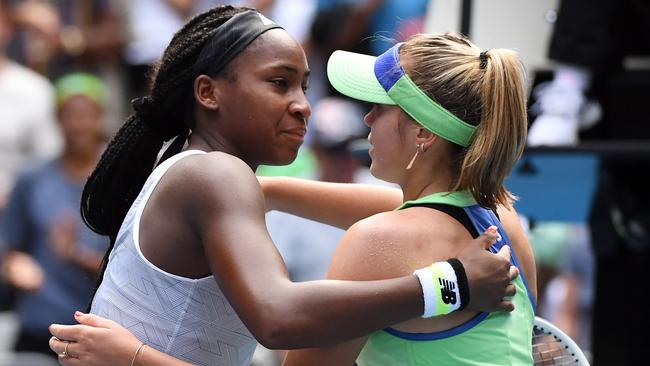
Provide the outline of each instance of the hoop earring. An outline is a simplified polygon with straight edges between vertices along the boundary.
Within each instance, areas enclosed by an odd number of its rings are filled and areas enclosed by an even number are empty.
[[[421,149],[421,144],[418,144],[416,148],[416,152],[412,159],[410,161],[406,168],[406,170],[410,170],[411,169],[414,162],[418,156],[419,153]]]

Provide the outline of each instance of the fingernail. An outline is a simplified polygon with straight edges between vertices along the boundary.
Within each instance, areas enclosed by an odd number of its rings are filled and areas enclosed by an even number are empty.
[[[495,226],[491,226],[487,228],[487,232],[491,233],[492,234],[496,234],[497,232],[497,227]]]
[[[84,314],[79,311],[75,311],[74,316],[76,317],[80,317]]]

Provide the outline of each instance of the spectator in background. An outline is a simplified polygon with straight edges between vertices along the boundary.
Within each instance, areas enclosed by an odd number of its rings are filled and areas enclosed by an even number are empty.
[[[52,78],[56,78],[73,70],[99,71],[104,64],[116,63],[120,60],[122,48],[124,44],[124,33],[116,0],[6,0],[10,5],[10,11],[19,28],[10,50],[11,56],[20,62]]]
[[[304,46],[309,38],[309,33],[316,9],[316,0],[258,0],[256,1],[251,1],[251,6],[256,8],[285,28],[289,34]]]
[[[594,275],[595,269],[593,252],[590,247],[591,243],[587,225],[571,225],[571,233],[566,255],[561,268],[559,279],[565,287],[564,301],[559,304],[554,322],[578,343],[582,350],[591,355],[591,321],[594,296]]]
[[[28,69],[8,59],[5,51],[7,44],[13,33],[13,25],[8,17],[8,12],[4,1],[0,1],[0,114],[2,121],[0,125],[0,214],[6,203],[7,195],[13,184],[17,171],[29,161],[39,158],[52,157],[60,150],[61,140],[54,122],[54,94],[52,86],[47,79]]]
[[[149,88],[147,78],[148,70],[159,58],[169,43],[173,35],[196,10],[197,0],[178,1],[174,0],[134,0],[127,3],[127,17],[130,39],[126,48],[124,57],[128,68],[129,79],[131,83],[131,96],[138,96],[147,94]]]
[[[625,57],[632,55],[650,55],[650,6],[648,2],[632,0],[573,0],[561,1],[550,49],[550,58],[557,62],[554,78],[549,87],[538,95],[539,105],[538,115],[531,126],[528,141],[529,145],[567,146],[577,144],[579,138],[595,137],[607,140],[650,139],[650,126],[647,122],[647,90],[650,85],[650,78],[641,73],[633,74],[624,67]],[[595,365],[638,365],[647,363],[645,339],[641,336],[650,325],[650,320],[640,314],[646,313],[645,296],[650,290],[646,272],[650,264],[650,193],[645,176],[650,166],[646,160],[625,157],[602,158],[598,186],[590,219],[591,235],[596,263],[596,273],[592,347]],[[597,126],[580,134],[581,126],[590,126],[593,108],[586,100],[592,95],[602,102],[604,119]],[[622,309],[614,315],[612,309]],[[624,278],[618,275],[625,272]]]
[[[53,80],[64,74],[79,71],[91,72],[99,77],[114,92],[107,95],[106,124],[107,132],[112,133],[118,128],[124,113],[124,72],[121,60],[126,34],[122,19],[123,15],[123,0],[6,0],[8,11],[16,25],[16,32],[6,50],[11,58]]]
[[[28,169],[19,177],[12,192],[0,226],[0,251],[4,252],[2,274],[5,281],[18,290],[15,307],[20,323],[20,331],[15,348],[17,352],[27,351],[52,355],[48,346],[49,335],[48,326],[53,322],[70,323],[75,310],[86,306],[92,293],[94,278],[109,240],[92,232],[80,221],[79,209],[82,186],[95,165],[104,145],[103,127],[104,107],[106,91],[98,78],[87,74],[72,74],[64,77],[56,83],[56,96],[59,125],[64,136],[64,149],[60,156],[39,166]]]
[[[222,5],[251,6],[264,12],[274,5],[276,1],[272,0],[133,0],[125,2],[127,17],[127,26],[130,33],[124,56],[125,61],[128,68],[128,75],[131,85],[130,97],[141,96],[149,93],[149,69],[158,61],[177,30],[181,28],[190,17],[215,6]]]
[[[537,278],[539,297],[537,309],[537,315],[549,320],[555,324],[572,337],[585,353],[590,355],[591,320],[594,291],[593,285],[595,268],[593,252],[590,247],[591,243],[588,225],[584,223],[553,222],[549,221],[536,223],[530,231],[529,236],[534,250],[537,269]]]

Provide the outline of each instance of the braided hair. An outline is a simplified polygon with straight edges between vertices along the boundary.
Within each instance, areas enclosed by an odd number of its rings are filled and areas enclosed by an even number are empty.
[[[110,238],[110,244],[103,261],[98,280],[98,285],[102,281],[108,260],[108,256],[115,243],[119,229],[130,207],[153,169],[159,152],[164,142],[176,138],[161,160],[181,150],[190,130],[194,127],[193,102],[193,66],[197,61],[203,47],[219,26],[235,15],[250,9],[245,7],[219,6],[196,16],[174,35],[161,60],[151,71],[151,83],[152,87],[150,96],[134,100],[133,105],[135,112],[127,118],[102,155],[98,164],[86,183],[81,198],[81,215],[86,225],[94,231]]]

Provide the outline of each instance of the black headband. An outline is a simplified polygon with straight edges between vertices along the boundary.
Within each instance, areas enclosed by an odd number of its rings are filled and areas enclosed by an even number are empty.
[[[281,27],[258,12],[253,10],[250,10],[237,14],[217,28],[215,32],[206,43],[201,51],[193,68],[193,73],[195,77],[201,74],[208,74],[213,75],[221,70],[236,56],[240,53],[252,42],[262,34],[269,30],[283,27]]]

